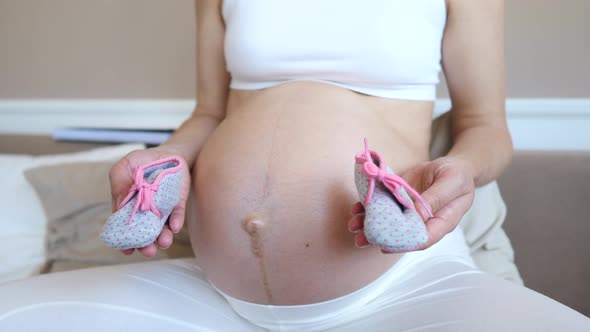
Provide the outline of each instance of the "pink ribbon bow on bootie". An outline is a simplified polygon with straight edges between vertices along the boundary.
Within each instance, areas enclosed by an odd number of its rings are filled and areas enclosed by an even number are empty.
[[[387,172],[387,167],[378,155],[377,153],[368,149],[368,145],[367,138],[364,138],[364,143],[365,147],[364,156],[360,158],[357,157],[357,161],[363,162],[361,170],[366,175],[369,180],[369,188],[363,204],[364,206],[368,205],[372,197],[374,190],[376,181],[381,182],[396,198],[401,204],[410,209],[416,210],[415,209],[414,205],[397,192],[402,188],[406,189],[424,208],[428,214],[432,219],[433,215],[428,205],[424,200],[419,193],[414,190],[403,178],[395,174]],[[380,158],[380,166],[376,165],[372,157],[372,153]]]
[[[147,182],[144,177],[144,172],[142,168],[138,167],[135,172],[134,182],[132,186],[130,187],[128,196],[124,199],[119,208],[132,198],[135,193],[137,193],[137,197],[130,218],[126,223],[128,225],[131,223],[137,211],[145,212],[149,210],[161,219],[161,215],[154,202],[154,196],[158,189],[158,185]]]

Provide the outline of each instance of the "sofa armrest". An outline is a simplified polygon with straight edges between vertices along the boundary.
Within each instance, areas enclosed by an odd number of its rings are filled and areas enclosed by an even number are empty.
[[[513,162],[498,181],[508,208],[507,220],[504,226],[512,242],[515,252],[516,263],[527,286],[540,292],[581,312],[586,315],[590,315],[590,207],[590,152],[528,152],[516,152]]]

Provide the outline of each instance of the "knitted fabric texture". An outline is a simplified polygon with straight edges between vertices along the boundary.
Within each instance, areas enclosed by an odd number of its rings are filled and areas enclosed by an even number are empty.
[[[423,219],[416,211],[412,200],[402,185],[393,192],[373,176],[374,185],[372,192],[370,194],[371,177],[367,174],[366,167],[363,167],[366,160],[365,156],[370,157],[373,164],[386,169],[386,174],[395,174],[391,168],[382,164],[383,162],[374,151],[367,151],[357,154],[354,172],[355,182],[359,198],[365,208],[364,229],[365,236],[370,244],[377,246],[387,252],[400,253],[420,249],[428,240],[428,234]],[[405,186],[410,187],[403,182]]]
[[[121,203],[118,210],[107,219],[100,235],[101,240],[108,246],[117,249],[142,248],[152,243],[157,239],[173,209],[179,204],[180,197],[182,174],[179,160],[175,158],[165,158],[136,169],[134,183],[128,195]]]

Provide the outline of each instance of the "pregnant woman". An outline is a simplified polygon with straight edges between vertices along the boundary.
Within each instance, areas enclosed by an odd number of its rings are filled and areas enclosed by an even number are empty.
[[[352,172],[355,154],[362,149],[362,138],[367,136],[372,149],[379,152],[390,167],[423,193],[424,198],[432,207],[435,217],[427,221],[431,245],[453,230],[472,202],[474,187],[494,180],[510,160],[511,143],[505,120],[501,2],[445,1],[441,0],[344,2],[340,1],[208,1],[197,1],[198,43],[198,106],[190,119],[162,147],[132,154],[114,168],[113,179],[114,193],[125,193],[130,184],[119,179],[130,175],[129,167],[169,154],[182,156],[191,170],[194,196],[187,200],[191,238],[199,264],[207,273],[209,281],[225,294],[243,301],[274,305],[299,305],[325,301],[349,294],[371,283],[395,266],[402,254],[382,254],[378,248],[359,249],[367,244],[364,233],[350,234],[362,227],[362,214],[351,220],[351,209],[361,213]],[[453,101],[455,145],[448,156],[434,161],[427,161],[435,91],[442,62]],[[172,231],[179,231],[184,211],[180,208],[170,221]],[[163,231],[157,243],[165,249],[172,241],[171,230]],[[140,250],[148,257],[156,253],[156,244]],[[464,248],[460,235],[452,243]]]
[[[166,157],[178,155],[186,166],[181,201],[155,243],[138,250],[148,258],[169,247],[187,217],[197,265],[167,267],[157,262],[121,268],[90,277],[97,284],[120,285],[124,303],[93,327],[114,327],[120,321],[133,328],[208,331],[307,331],[492,330],[588,330],[588,320],[576,312],[526,288],[476,270],[458,223],[473,202],[474,188],[493,181],[510,161],[512,148],[504,112],[503,0],[370,0],[366,1],[316,0],[197,0],[197,106],[192,116],[161,146],[131,153],[117,163],[110,172],[114,206],[127,195],[135,167]],[[419,251],[389,254],[369,244],[364,232],[364,213],[354,182],[354,156],[363,149],[363,136],[391,168],[419,192],[434,214],[430,218],[421,204],[416,206],[428,231],[428,241]],[[453,146],[446,156],[430,161],[428,153],[436,86],[443,69],[452,101]],[[107,309],[97,306],[94,311],[77,311],[72,320],[101,315]],[[150,286],[170,295],[151,296],[141,288]],[[140,273],[135,284],[123,277]]]

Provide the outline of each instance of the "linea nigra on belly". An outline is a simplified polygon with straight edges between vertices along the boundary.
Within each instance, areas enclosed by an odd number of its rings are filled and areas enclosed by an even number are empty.
[[[251,250],[254,255],[258,259],[259,263],[259,268],[262,278],[263,287],[267,297],[269,304],[272,304],[272,295],[269,284],[264,260],[264,247],[263,242],[261,236],[261,232],[264,228],[264,223],[255,216],[250,216],[244,220],[242,224],[243,228],[250,237],[251,245]]]

